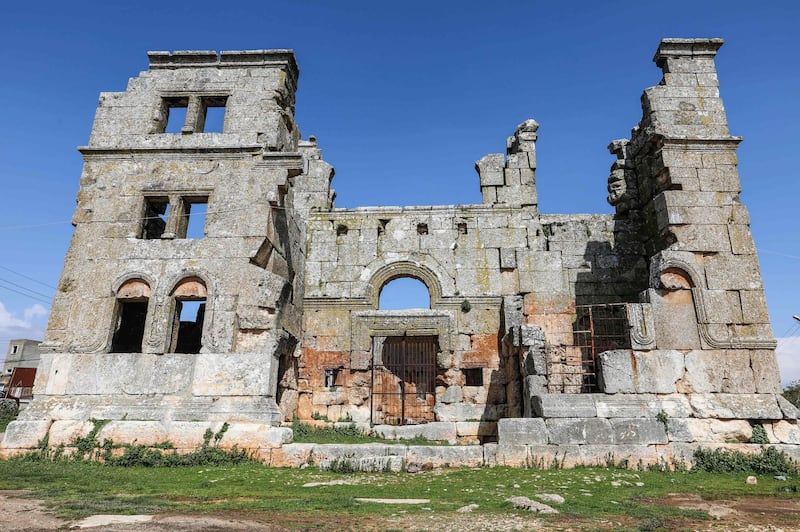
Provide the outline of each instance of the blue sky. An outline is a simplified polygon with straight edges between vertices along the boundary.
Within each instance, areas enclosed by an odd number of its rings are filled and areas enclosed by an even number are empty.
[[[732,133],[745,138],[739,150],[742,199],[749,208],[776,337],[800,337],[800,324],[790,316],[800,313],[797,283],[800,264],[797,212],[800,184],[796,160],[800,64],[796,34],[800,2],[690,1],[665,2],[311,2],[14,2],[4,7],[0,25],[0,100],[4,103],[0,134],[0,172],[4,200],[0,215],[0,346],[13,337],[41,335],[72,229],[69,225],[82,166],[76,146],[87,144],[99,91],[124,91],[127,80],[147,68],[146,50],[294,48],[301,69],[296,117],[304,137],[316,135],[328,161],[336,167],[337,206],[480,203],[474,161],[487,153],[503,151],[505,139],[522,120],[533,116],[539,123],[537,182],[542,213],[611,212],[605,201],[606,178],[613,158],[605,149],[610,140],[627,136],[641,115],[639,98],[643,89],[659,82],[660,72],[650,60],[661,37],[722,37],[727,40],[716,61]],[[800,338],[782,342],[781,360],[784,382],[800,378]]]

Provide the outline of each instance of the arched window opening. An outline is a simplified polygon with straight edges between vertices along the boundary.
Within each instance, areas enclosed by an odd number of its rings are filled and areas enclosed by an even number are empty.
[[[424,283],[417,279],[409,277],[402,277],[387,282],[381,289],[379,301],[379,310],[429,309],[430,309],[431,299],[429,289]]]
[[[202,336],[207,294],[207,290],[204,282],[198,278],[186,278],[178,284],[173,292],[174,306],[171,347],[170,351],[177,353],[187,353],[194,354],[199,353],[202,346]]]
[[[149,284],[141,279],[132,279],[127,281],[118,289],[117,294],[115,329],[112,341],[111,352],[120,353],[141,353],[149,302],[151,291]]]

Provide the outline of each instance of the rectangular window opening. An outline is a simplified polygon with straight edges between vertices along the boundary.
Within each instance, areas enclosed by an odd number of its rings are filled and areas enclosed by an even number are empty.
[[[12,354],[16,354],[18,351],[18,345],[13,345],[12,348]]]
[[[185,228],[184,237],[190,239],[199,239],[205,237],[205,227],[208,203],[208,197],[198,197],[194,198],[184,198],[184,208],[182,228]]]
[[[175,133],[180,134],[186,122],[188,106],[188,98],[165,98],[163,101],[164,114],[166,115],[163,132],[166,133]]]
[[[483,386],[483,368],[463,368],[462,372],[465,378],[465,386]]]
[[[324,379],[325,377],[324,386],[327,388],[335,388],[343,386],[343,373],[341,368],[329,368],[324,370]]]
[[[202,334],[206,304],[204,298],[197,300],[190,300],[176,301],[176,306],[175,313],[177,325],[177,336],[174,351],[176,353],[182,353],[195,354],[199,353],[202,346]]]
[[[113,336],[111,352],[118,353],[141,353],[148,307],[148,301],[128,301],[118,300],[118,313],[117,326]]]
[[[222,133],[224,129],[224,125],[226,110],[227,97],[210,97],[201,99],[202,115],[199,131],[207,133]]]
[[[166,230],[169,213],[169,199],[165,197],[147,197],[145,200],[145,209],[143,221],[142,239],[160,239]]]

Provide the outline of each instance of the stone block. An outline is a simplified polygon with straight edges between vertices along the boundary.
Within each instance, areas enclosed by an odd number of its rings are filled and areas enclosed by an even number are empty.
[[[93,428],[94,424],[88,421],[66,420],[56,420],[50,425],[48,443],[52,448],[61,445],[69,446],[78,439],[86,436]],[[116,439],[117,442],[131,440],[126,440]]]
[[[481,446],[477,445],[469,446],[409,446],[406,455],[406,461],[407,465],[414,464],[424,465],[429,464],[435,468],[442,467],[477,467],[483,465],[483,450]]]
[[[634,352],[636,367],[636,391],[640,393],[648,393],[667,394],[676,392],[676,382],[684,375],[684,354],[678,351],[666,350],[657,350],[644,352]]]
[[[320,463],[324,461],[332,461],[337,459],[354,458],[379,457],[388,456],[388,445],[380,443],[370,443],[368,444],[314,444],[313,451],[314,458]]]
[[[487,467],[497,467],[497,459],[498,443],[482,443],[483,451],[483,455],[484,465]]]
[[[668,441],[665,424],[656,419],[650,418],[632,418],[628,419],[620,418],[610,419],[611,427],[614,433],[614,442],[617,444],[666,444]]]
[[[464,422],[456,422],[456,429],[458,437],[475,436],[482,436],[482,437],[495,435],[497,431],[497,422],[488,422],[466,421]]]
[[[460,403],[447,405],[438,402],[435,407],[436,418],[442,421],[450,421],[454,422],[458,421],[475,420],[492,420],[497,419],[496,414],[492,410],[490,405],[476,405]]]
[[[597,411],[594,398],[589,394],[550,394],[531,397],[531,403],[534,416],[546,418],[588,418],[597,416]]]
[[[518,445],[547,444],[547,432],[545,422],[542,418],[505,418],[498,421],[497,426],[498,443],[501,445]]]
[[[692,416],[692,409],[689,401],[686,395],[680,394],[666,396],[662,395],[654,396],[646,396],[647,412],[647,417],[654,417],[663,412],[671,418],[684,418]]]
[[[177,449],[194,449],[200,447],[203,442],[203,436],[207,429],[211,429],[215,434],[221,429],[223,422],[177,421],[171,421],[173,422],[164,423],[165,439],[170,441]]]
[[[695,441],[695,436],[692,431],[689,422],[686,418],[668,418],[666,422],[668,438],[670,442],[690,442]]]
[[[797,420],[800,415],[799,409],[781,395],[776,395],[777,402],[783,414],[784,419],[792,421]]]
[[[528,346],[543,346],[545,341],[545,333],[540,326],[528,324],[522,324],[520,329],[521,339],[521,344]]]
[[[271,355],[259,353],[229,353],[227,354],[201,354],[195,355],[194,374],[192,385],[192,393],[196,396],[212,396],[273,395],[275,391],[270,389],[271,365],[274,359]]]
[[[529,455],[527,462],[524,466],[540,469],[549,469],[570,468],[582,464],[581,451],[582,445],[533,445],[527,446]]]
[[[270,456],[270,466],[275,467],[291,467],[296,468],[310,463],[313,459],[313,451],[316,444],[310,443],[290,443],[278,448],[272,449]]]
[[[708,323],[743,323],[741,303],[738,291],[732,290],[707,290],[703,292],[703,299],[705,310],[705,321]]]
[[[403,465],[403,459],[398,456],[365,456],[354,455],[350,456],[342,456],[331,459],[319,460],[318,465],[320,470],[329,470],[344,467],[361,472],[401,472]]]
[[[708,288],[712,290],[759,290],[763,289],[758,261],[756,255],[734,255],[721,253],[716,255],[708,257],[705,262],[705,268]]]
[[[755,388],[757,393],[765,393],[780,394],[782,391],[780,383],[780,376],[775,352],[771,350],[752,350],[750,353],[751,365],[753,372]]]
[[[618,394],[614,395],[598,394],[592,394],[595,401],[597,412],[597,417],[604,418],[633,418],[646,417],[649,411],[648,404],[648,398],[651,399],[655,396],[651,396],[636,394]]]
[[[587,417],[589,418],[555,418],[545,420],[549,435],[549,443],[558,445],[567,444],[611,444],[615,442],[615,433],[609,420],[605,419]]]
[[[642,464],[658,463],[659,453],[655,445],[618,444],[612,445],[597,445],[589,444],[579,446],[579,464],[584,465],[605,467],[611,462],[618,465],[627,461],[628,468],[633,468],[641,461]]]
[[[719,393],[715,394],[690,394],[690,403],[696,418],[771,420],[778,420],[783,418],[783,413],[778,405],[776,396],[769,394],[728,394]]]
[[[636,393],[635,378],[633,364],[634,359],[633,352],[629,350],[614,350],[612,351],[605,351],[598,356],[599,367],[598,376],[598,388],[607,394],[624,393]]]
[[[273,427],[258,423],[231,423],[228,430],[224,435],[219,446],[226,447],[230,447],[235,444],[240,448],[248,449],[269,448],[275,448],[291,442],[292,438],[292,430],[287,427]]]
[[[724,443],[733,441],[744,442],[748,441],[752,435],[752,427],[748,421],[737,419],[704,419],[690,418],[686,420],[687,426],[693,437],[695,442],[709,442]]]
[[[430,441],[446,441],[453,442],[457,441],[457,432],[456,423],[452,422],[435,422],[426,424],[397,426],[394,432],[396,440],[411,440],[418,436]]]
[[[495,457],[496,464],[499,466],[518,467],[530,467],[528,445],[512,444],[498,444],[496,448]]]
[[[156,421],[114,420],[104,425],[97,434],[97,441],[102,442],[105,440],[109,440],[115,443],[136,443],[140,445],[151,446],[168,441],[172,441],[167,434],[167,428],[163,423]],[[87,427],[90,431],[93,424],[87,423]],[[226,432],[225,437],[230,436]]]
[[[772,431],[773,433],[780,443],[800,445],[800,428],[796,420],[792,421],[781,420],[772,424]]]
[[[0,448],[5,449],[31,449],[37,446],[38,442],[44,438],[48,433],[51,424],[51,420],[25,421],[18,420],[10,422],[7,427]]]
[[[659,349],[679,349],[684,350],[700,348],[700,340],[697,323],[697,317],[691,290],[677,290],[668,292],[650,289],[647,293],[651,303],[654,319],[656,343]]]
[[[682,383],[686,387],[684,391],[696,393],[756,393],[755,383],[751,366],[750,352],[746,351],[720,350],[697,350],[686,353],[685,360],[686,373]]]
[[[441,396],[440,401],[445,404],[460,403],[463,399],[463,394],[462,387],[453,385],[454,386],[449,386]]]

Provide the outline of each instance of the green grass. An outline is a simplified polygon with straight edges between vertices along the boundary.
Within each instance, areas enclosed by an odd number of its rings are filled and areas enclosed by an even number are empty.
[[[298,443],[344,444],[381,443],[417,445],[449,445],[448,441],[436,441],[428,440],[421,436],[417,436],[412,439],[388,440],[375,436],[368,435],[360,428],[354,425],[333,426],[335,425],[313,426],[295,419],[292,423],[293,437],[293,442]]]
[[[557,506],[563,515],[584,519],[626,516],[639,521],[644,528],[666,520],[703,518],[705,514],[652,503],[672,493],[689,493],[711,498],[771,496],[800,498],[800,482],[795,474],[786,482],[775,481],[769,476],[760,478],[757,485],[746,485],[746,474],[680,473],[639,472],[601,468],[579,468],[571,470],[543,470],[499,468],[453,469],[414,474],[400,473],[364,473],[345,475],[308,468],[303,470],[274,468],[252,463],[229,466],[201,466],[166,468],[116,467],[95,463],[10,461],[0,461],[0,489],[28,489],[33,497],[43,499],[62,517],[77,518],[100,513],[214,512],[233,510],[293,512],[320,516],[385,517],[397,511],[397,507],[356,502],[356,497],[430,498],[432,502],[423,508],[410,506],[402,508],[409,513],[451,513],[462,506],[477,502],[482,513],[515,512],[505,500],[512,496],[521,495],[533,498],[538,493],[556,493],[565,497],[567,503]],[[307,482],[323,482],[345,478],[350,484],[303,487]]]

